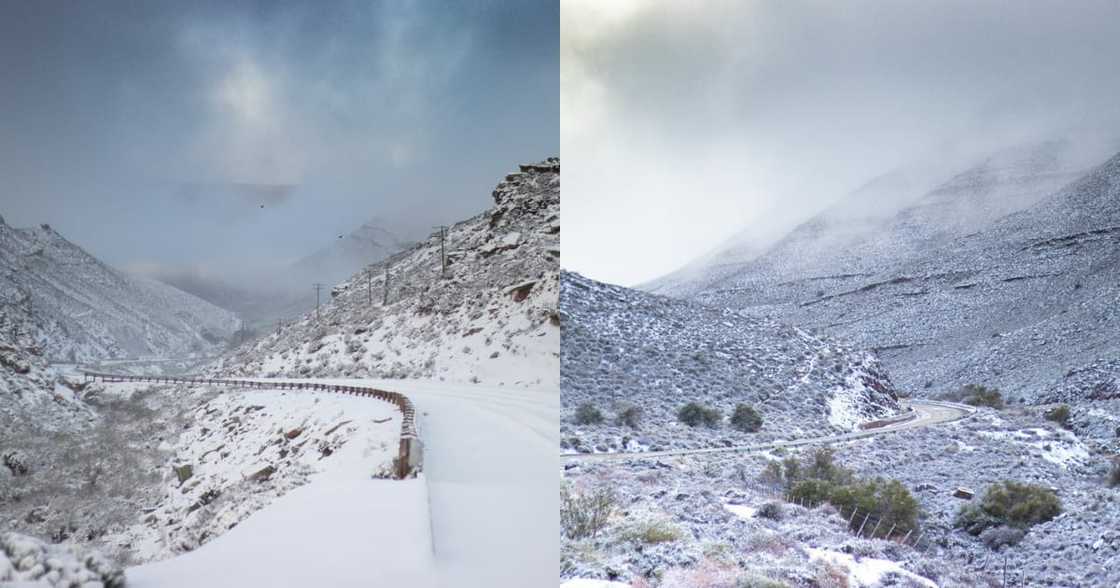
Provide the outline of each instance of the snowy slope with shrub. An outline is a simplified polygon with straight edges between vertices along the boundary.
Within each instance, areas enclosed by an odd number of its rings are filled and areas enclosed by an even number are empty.
[[[564,271],[561,280],[561,320],[563,335],[561,354],[562,444],[571,451],[600,451],[689,447],[744,443],[763,438],[816,436],[854,429],[859,423],[894,414],[899,408],[893,385],[874,355],[768,319],[753,318],[731,310],[714,308],[601,283]],[[728,425],[690,427],[678,421],[678,410],[690,401],[720,411],[720,422],[731,415],[738,404],[750,404],[763,418],[761,433],[744,433]],[[603,416],[601,424],[576,415],[582,405],[590,405]],[[634,423],[625,423],[624,413],[631,407],[639,410]]]
[[[160,282],[123,273],[101,262],[45,225],[36,228],[18,229],[9,226],[0,219],[0,299],[4,308],[0,328],[19,333],[52,360],[77,362],[108,358],[160,356],[178,356],[207,353],[219,348],[241,324],[233,314]]]
[[[447,272],[443,274],[440,236],[432,236],[416,246],[370,266],[332,289],[318,316],[314,311],[224,358],[217,368],[221,373],[270,376],[371,376],[395,378],[429,378],[511,385],[555,385],[559,366],[559,330],[557,313],[560,225],[560,190],[559,159],[521,166],[493,190],[494,206],[487,212],[449,227],[443,247],[447,257]],[[386,268],[389,276],[386,294]]]

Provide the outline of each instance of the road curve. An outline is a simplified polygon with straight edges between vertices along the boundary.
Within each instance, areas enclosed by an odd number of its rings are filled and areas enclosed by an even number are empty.
[[[940,401],[914,399],[909,401],[909,406],[915,411],[915,417],[876,428],[834,435],[728,447],[638,452],[592,453],[580,453],[562,454],[562,458],[567,462],[605,461],[624,461],[654,459],[677,456],[730,453],[753,453],[782,448],[817,445],[826,445],[957,421],[968,417],[975,413],[975,408],[967,405]]]

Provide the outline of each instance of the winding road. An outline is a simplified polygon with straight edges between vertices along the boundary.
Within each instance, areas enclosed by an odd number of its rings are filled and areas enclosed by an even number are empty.
[[[246,379],[264,390],[289,391],[299,384],[345,389],[368,387],[397,392],[411,399],[424,449],[423,475],[404,480],[371,480],[377,456],[358,441],[348,443],[305,485],[288,492],[229,531],[189,553],[128,569],[129,586],[161,588],[272,586],[320,586],[357,587],[376,586],[513,588],[554,585],[559,573],[559,499],[555,474],[558,464],[560,396],[555,389],[506,387],[426,381],[359,379]],[[351,409],[357,422],[369,422],[367,408],[380,406],[354,397]],[[307,390],[306,394],[324,394],[326,390]]]
[[[958,421],[971,416],[977,410],[969,405],[939,401],[914,399],[907,402],[914,411],[914,418],[888,424],[876,428],[840,434],[792,440],[782,440],[765,443],[726,447],[639,452],[589,453],[578,453],[562,454],[562,458],[568,462],[595,461],[621,461],[655,459],[675,456],[732,453],[752,453],[792,447],[833,444]]]

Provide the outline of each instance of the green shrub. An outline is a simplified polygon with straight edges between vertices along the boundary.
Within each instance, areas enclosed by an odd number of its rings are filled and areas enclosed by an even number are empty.
[[[561,526],[566,536],[571,539],[578,539],[588,537],[594,537],[606,524],[615,508],[616,502],[615,494],[610,488],[602,487],[582,495],[572,493],[565,484],[561,489],[561,503],[560,514]]]
[[[1041,486],[1006,480],[988,487],[979,505],[967,505],[958,512],[955,525],[974,535],[978,535],[990,528],[1003,525],[1025,529],[1037,524],[1051,520],[1062,512],[1061,502],[1053,491]]]
[[[967,384],[954,393],[948,395],[948,399],[955,400],[972,406],[985,407],[1000,409],[1004,407],[1004,401],[1001,392],[997,389],[975,384]]]
[[[643,411],[639,406],[631,404],[625,404],[619,411],[615,420],[619,426],[624,426],[632,428],[638,428]]]
[[[681,532],[677,527],[666,521],[648,521],[636,524],[624,534],[627,539],[647,544],[654,544],[675,541],[681,537]]]
[[[718,409],[708,407],[694,402],[690,402],[679,409],[678,414],[678,419],[685,424],[691,427],[702,425],[713,428],[718,426],[722,417]]]
[[[878,529],[885,535],[893,529],[896,534],[916,530],[918,526],[919,503],[899,481],[876,478],[863,480],[857,478],[852,471],[835,464],[831,450],[819,449],[803,463],[789,457],[784,463],[784,478],[789,487],[789,501],[814,506],[824,503],[832,504],[843,513],[850,513],[857,509],[862,515],[850,519],[854,531],[862,524],[864,516],[876,521]]]
[[[603,416],[599,409],[591,403],[584,403],[577,408],[575,419],[575,423],[579,425],[585,425],[598,424],[603,422]]]
[[[740,404],[736,406],[730,420],[730,424],[736,429],[743,432],[756,432],[761,429],[763,422],[761,415],[751,406],[744,404]]]
[[[1044,415],[1046,419],[1054,422],[1065,428],[1070,428],[1070,424],[1069,420],[1070,416],[1070,408],[1068,405],[1062,404],[1048,411]]]

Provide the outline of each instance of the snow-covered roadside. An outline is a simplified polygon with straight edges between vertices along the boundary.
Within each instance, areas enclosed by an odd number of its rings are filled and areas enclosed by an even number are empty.
[[[370,460],[369,473],[388,466],[396,451],[401,414],[390,404],[335,394],[270,390],[231,390],[199,404],[187,412],[191,423],[173,444],[161,443],[161,449],[174,452],[163,472],[162,495],[132,526],[105,539],[115,550],[129,553],[133,562],[148,562],[191,550],[241,523],[247,516],[305,482],[318,471],[333,468],[339,448],[352,443],[365,445]],[[113,393],[136,384],[108,384]],[[198,386],[192,393],[208,390]]]
[[[240,393],[253,406],[264,406],[265,420],[282,422],[303,413],[302,421],[306,427],[321,410],[310,405],[321,404],[335,414],[326,420],[356,427],[347,442],[338,447],[306,484],[283,495],[224,534],[192,552],[171,559],[128,569],[129,586],[309,586],[316,585],[349,586],[368,585],[369,578],[410,581],[415,571],[430,566],[431,546],[426,490],[423,478],[401,482],[371,478],[395,455],[399,422],[392,405],[364,398],[308,392],[261,391]],[[260,470],[241,459],[214,459],[209,474],[212,483]],[[280,437],[281,426],[267,427],[264,434]],[[199,454],[215,443],[196,444]],[[282,450],[269,444],[264,454]],[[246,442],[255,448],[259,439]]]
[[[378,446],[352,439],[325,463],[326,470],[312,476],[309,483],[284,495],[231,530],[190,553],[169,560],[127,570],[131,586],[344,586],[397,585],[423,588],[449,585],[493,588],[554,585],[558,576],[559,499],[556,490],[559,400],[556,391],[398,380],[315,380],[375,386],[405,393],[416,403],[425,450],[424,474],[418,479],[402,481],[370,479],[370,472],[387,457]],[[362,398],[339,397],[356,403],[346,410],[379,410],[385,404]]]

